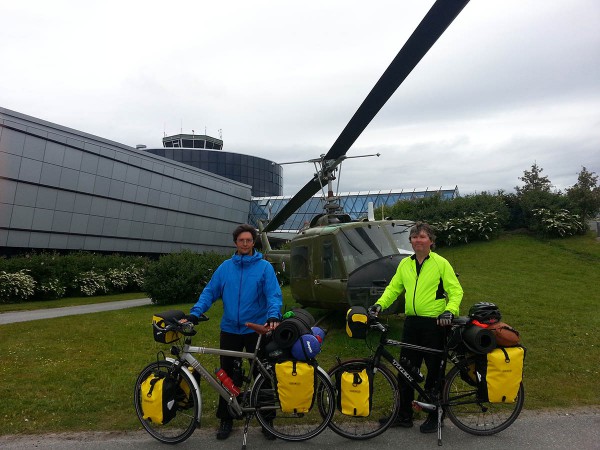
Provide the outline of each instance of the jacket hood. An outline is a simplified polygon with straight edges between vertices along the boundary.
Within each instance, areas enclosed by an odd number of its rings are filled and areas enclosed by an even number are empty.
[[[255,250],[254,251],[252,255],[239,255],[237,252],[233,254],[232,259],[233,262],[238,265],[243,264],[252,263],[263,259],[263,257],[262,253]]]

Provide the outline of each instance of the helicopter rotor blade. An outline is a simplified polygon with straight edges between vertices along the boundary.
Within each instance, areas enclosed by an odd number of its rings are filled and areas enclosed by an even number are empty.
[[[401,84],[467,4],[470,0],[437,0],[385,71],[322,160],[335,161],[330,167],[337,166],[360,135]],[[273,231],[280,226],[300,207],[322,188],[321,180],[316,175],[274,216],[264,229],[265,232]]]
[[[299,191],[294,195],[272,219],[264,228],[262,232],[270,232],[275,230],[285,222],[292,214],[321,189],[322,185],[318,177],[314,177]]]
[[[346,154],[356,140],[405,79],[467,4],[470,0],[437,0],[404,45],[370,92],[325,156],[325,159],[336,159]]]

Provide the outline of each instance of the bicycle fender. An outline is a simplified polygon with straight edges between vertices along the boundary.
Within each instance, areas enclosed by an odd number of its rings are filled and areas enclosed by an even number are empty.
[[[318,367],[317,365],[317,371],[318,371],[326,377],[328,381],[330,381],[335,387],[335,383],[333,383],[330,376],[324,368],[319,365]]]
[[[186,370],[186,375],[192,386],[196,394],[196,398],[198,403],[198,410],[196,420],[199,425],[202,414],[202,398],[200,388],[194,376],[190,372]],[[170,357],[166,357],[165,360],[175,365],[176,360]]]

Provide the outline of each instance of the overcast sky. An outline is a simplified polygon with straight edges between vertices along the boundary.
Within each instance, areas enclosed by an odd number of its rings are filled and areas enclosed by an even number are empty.
[[[432,5],[432,0],[239,1],[27,0],[0,0],[0,106],[128,145],[162,146],[163,134],[191,133],[223,136],[224,150],[263,157],[280,163],[315,158],[328,151],[360,104]],[[342,192],[449,187],[457,185],[461,194],[502,189],[512,192],[523,172],[536,162],[558,190],[574,185],[581,167],[600,174],[600,2],[596,0],[472,0],[404,82],[349,151],[348,156],[381,153],[379,158],[349,159],[343,165],[340,178]],[[284,166],[284,195],[293,194],[311,178],[315,168],[310,164]]]

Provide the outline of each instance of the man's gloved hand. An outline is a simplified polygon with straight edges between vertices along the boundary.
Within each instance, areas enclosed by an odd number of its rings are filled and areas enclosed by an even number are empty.
[[[186,315],[185,318],[187,321],[191,322],[195,325],[198,325],[199,321],[199,319],[197,316],[193,315],[189,314],[191,315]]]
[[[448,311],[443,312],[445,313],[440,314],[437,318],[437,325],[442,326],[449,326],[452,324],[452,320],[454,317],[452,313]]]
[[[266,325],[269,330],[273,330],[279,325],[280,321],[280,319],[275,317],[271,317],[267,319],[266,324]]]
[[[380,305],[379,304],[375,304],[368,307],[368,311],[369,315],[371,315],[377,317],[379,313],[380,313],[382,309]]]

